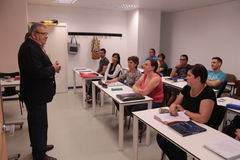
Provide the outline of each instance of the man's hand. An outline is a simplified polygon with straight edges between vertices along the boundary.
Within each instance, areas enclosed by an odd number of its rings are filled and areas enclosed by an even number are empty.
[[[54,67],[55,71],[55,72],[59,73],[61,69],[61,66],[60,66],[58,61],[56,61],[52,66]]]

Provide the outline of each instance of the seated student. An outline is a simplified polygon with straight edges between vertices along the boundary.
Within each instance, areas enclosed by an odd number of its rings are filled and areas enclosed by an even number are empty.
[[[124,74],[117,78],[113,78],[115,79],[105,81],[105,83],[118,82],[124,83],[128,86],[132,88],[132,87],[135,83],[142,75],[142,74],[137,68],[137,67],[139,63],[139,58],[136,56],[130,56],[132,57],[128,57],[128,66],[129,70],[124,73]],[[119,110],[119,105],[115,100],[114,102],[115,104],[118,110]],[[125,115],[126,116],[127,116],[126,112]]]
[[[149,57],[146,58],[144,62],[145,64],[146,60],[151,59],[153,59],[157,61],[158,59],[155,55],[155,50],[156,49],[153,48],[149,49]],[[143,68],[143,65],[140,66]]]
[[[169,111],[171,115],[176,116],[178,115],[176,109],[183,111],[187,115],[193,120],[200,123],[203,123],[211,127],[215,128],[217,121],[216,108],[217,106],[215,93],[214,93],[213,89],[206,84],[207,75],[207,71],[205,67],[201,64],[197,64],[190,67],[188,71],[186,79],[187,79],[187,84],[181,91],[175,102],[170,105]],[[158,134],[157,137],[157,142],[159,146],[168,157],[171,160],[186,160],[187,156],[185,152],[171,142],[165,138]]]
[[[184,78],[187,76],[187,72],[189,68],[192,65],[188,64],[188,56],[184,54],[180,56],[180,63],[177,65],[176,66],[172,71],[170,75],[171,78],[175,77]],[[169,106],[175,101],[177,96],[180,92],[178,89],[172,89],[172,94],[168,101],[167,106]]]
[[[158,61],[158,66],[157,73],[160,73],[164,75],[162,76],[166,76],[168,70],[168,66],[165,62],[164,59],[165,61],[165,55],[162,53],[161,52],[158,56],[158,60],[157,63]]]
[[[104,75],[106,70],[109,63],[109,61],[106,56],[106,49],[102,48],[103,49],[100,49],[99,53],[101,60],[99,62],[99,67],[97,71],[96,72],[102,75]],[[87,101],[88,103],[92,103],[92,81],[91,81],[87,83],[89,83],[89,86],[88,91],[85,101]]]
[[[213,57],[211,63],[212,70],[208,70],[208,77],[206,82],[207,84],[208,85],[214,89],[220,90],[222,87],[226,79],[226,72],[225,74],[222,70],[221,72],[222,59],[218,57]]]
[[[239,141],[240,141],[240,128],[236,129],[235,135],[236,135],[235,139]]]
[[[104,78],[106,80],[110,80],[119,76],[120,72],[122,67],[120,63],[120,55],[118,53],[114,53],[112,56],[112,63],[109,63],[105,73]]]
[[[106,83],[116,82],[120,81],[118,82],[126,83],[127,86],[132,87],[136,81],[140,78],[142,74],[141,73],[137,68],[137,67],[139,63],[139,58],[136,56],[130,56],[132,57],[128,57],[128,66],[129,70],[122,74],[120,77],[112,79],[113,80],[107,80]]]
[[[152,98],[153,100],[152,104],[152,108],[158,108],[163,106],[163,101],[164,97],[163,90],[163,86],[162,79],[160,75],[156,73],[156,71],[158,67],[157,61],[152,59],[147,59],[143,66],[144,68],[144,75],[142,75],[140,79],[133,85],[133,91],[144,96],[146,96],[146,95]],[[132,116],[132,112],[136,111],[145,110],[147,109],[147,104],[141,104],[137,105],[125,106],[125,110]],[[141,122],[139,124],[139,137],[140,139],[143,133],[144,133],[146,129],[146,125],[142,125],[144,124]]]

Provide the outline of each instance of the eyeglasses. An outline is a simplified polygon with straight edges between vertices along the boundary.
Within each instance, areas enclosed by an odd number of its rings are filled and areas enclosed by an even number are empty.
[[[48,36],[50,34],[46,32],[41,32],[35,31],[35,32],[40,34],[44,36]]]
[[[186,61],[186,59],[185,59],[181,59],[179,60]]]

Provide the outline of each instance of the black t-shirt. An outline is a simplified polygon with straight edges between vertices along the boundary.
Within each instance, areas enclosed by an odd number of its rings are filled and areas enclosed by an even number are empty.
[[[209,120],[206,124],[207,125],[211,127],[213,127],[215,126],[217,122],[217,118],[216,109],[217,105],[216,100],[216,96],[212,88],[208,86],[206,86],[200,94],[196,97],[191,97],[190,95],[190,91],[191,87],[187,85],[181,90],[181,93],[184,95],[182,103],[183,108],[190,111],[195,113],[199,113],[200,104],[202,100],[207,99],[213,100],[214,102],[214,108],[211,116]]]

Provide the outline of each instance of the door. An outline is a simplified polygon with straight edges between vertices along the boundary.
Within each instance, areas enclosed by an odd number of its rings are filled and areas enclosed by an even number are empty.
[[[2,126],[4,122],[3,115],[2,97],[1,88],[0,91],[0,159],[2,160],[6,160],[8,159],[6,145],[5,132],[2,132]]]
[[[56,83],[56,92],[58,93],[62,93],[67,92],[67,63],[66,65],[67,59],[67,29],[66,25],[63,25],[59,26],[48,26],[49,37],[48,38],[46,45],[46,50],[48,55],[52,62],[53,64],[57,60],[60,64],[62,68],[61,67],[60,73],[56,73],[55,75]]]

